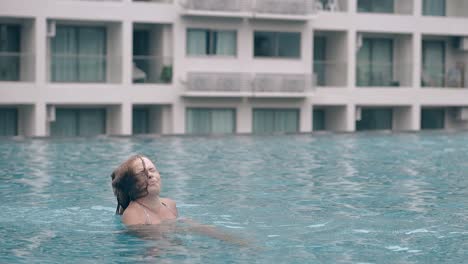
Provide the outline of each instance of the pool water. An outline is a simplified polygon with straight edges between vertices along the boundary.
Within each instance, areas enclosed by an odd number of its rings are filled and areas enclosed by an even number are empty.
[[[468,258],[468,133],[422,133],[418,134],[365,134],[265,136],[120,138],[34,139],[0,141],[0,263],[256,263],[464,263]],[[156,241],[142,239],[129,234],[114,213],[116,204],[110,185],[110,172],[121,162],[134,153],[141,153],[156,161],[163,179],[163,195],[177,200],[180,216],[207,224],[250,241],[250,246],[241,246],[191,233],[176,233]]]

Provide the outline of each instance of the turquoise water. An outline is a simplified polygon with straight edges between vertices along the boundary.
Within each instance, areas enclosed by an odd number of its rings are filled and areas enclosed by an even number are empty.
[[[358,134],[313,136],[309,135],[262,137],[240,136],[212,138],[194,137],[127,138],[112,138],[0,141],[0,263],[222,263],[464,263],[468,257],[468,134],[423,133],[419,134]],[[210,225],[252,241],[250,246],[244,247],[189,233],[176,233],[157,241],[142,240],[127,233],[114,213],[115,202],[110,185],[110,172],[122,161],[133,153],[142,153],[157,161],[163,180],[163,195],[177,200],[180,215]]]

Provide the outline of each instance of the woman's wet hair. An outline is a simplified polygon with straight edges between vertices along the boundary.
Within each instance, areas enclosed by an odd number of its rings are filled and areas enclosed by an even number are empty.
[[[148,180],[148,174],[145,163],[143,157],[145,156],[138,155],[134,155],[128,159],[112,172],[111,176],[113,192],[117,199],[117,203],[116,214],[122,215],[123,213],[130,203],[130,202],[142,197],[146,196],[148,193],[147,189],[148,185],[147,178]],[[136,171],[136,166],[135,161],[141,160],[143,167],[143,171]]]

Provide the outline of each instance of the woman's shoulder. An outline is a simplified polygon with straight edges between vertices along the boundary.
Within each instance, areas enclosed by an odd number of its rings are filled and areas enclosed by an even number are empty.
[[[168,206],[175,207],[176,207],[176,202],[173,200],[169,198],[161,198],[163,197],[160,198],[161,202],[162,202]]]
[[[141,209],[133,203],[131,203],[125,210],[122,216],[122,222],[127,225],[134,225],[145,224],[145,221],[144,214],[142,214]]]
[[[167,208],[169,208],[172,213],[177,217],[178,216],[178,212],[177,208],[176,203],[175,201],[169,198],[160,198],[161,202],[165,204]]]

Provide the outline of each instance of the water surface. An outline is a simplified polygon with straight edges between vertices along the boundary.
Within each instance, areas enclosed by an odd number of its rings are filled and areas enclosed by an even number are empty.
[[[130,138],[103,138],[0,140],[0,263],[6,263],[155,263],[433,263],[463,263],[468,256],[468,133],[422,133],[418,134],[375,134],[266,136]],[[253,247],[244,247],[197,235],[184,233],[174,234],[164,241],[146,241],[128,234],[114,213],[116,204],[110,185],[110,173],[121,161],[136,153],[144,154],[156,161],[163,179],[163,194],[177,201],[180,215],[252,240]]]

